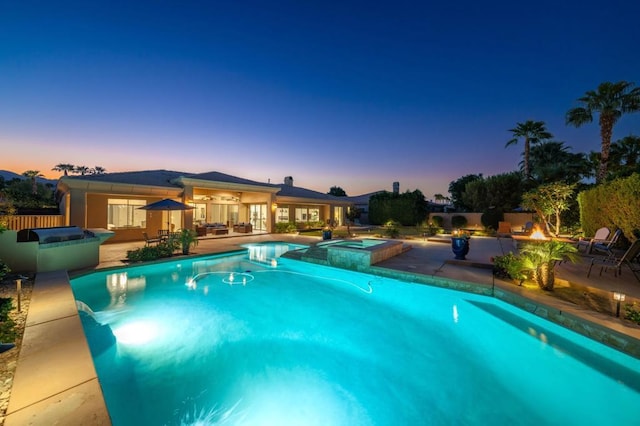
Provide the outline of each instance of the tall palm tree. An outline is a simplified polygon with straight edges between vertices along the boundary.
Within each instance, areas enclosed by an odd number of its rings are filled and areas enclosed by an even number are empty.
[[[541,184],[561,181],[569,183],[577,183],[584,177],[590,176],[591,172],[591,166],[584,153],[574,153],[570,152],[570,147],[566,146],[564,142],[552,141],[548,141],[536,145],[531,148],[530,155],[530,168],[531,178]]]
[[[89,167],[85,166],[76,166],[74,169],[74,173],[80,174],[81,175],[85,175],[89,173],[90,169]]]
[[[33,194],[37,194],[37,177],[45,177],[37,170],[28,170],[24,172],[23,171],[22,175],[30,179],[32,183],[32,190]]]
[[[640,136],[629,135],[611,144],[610,151],[610,156],[609,160],[611,172],[617,177],[627,176],[635,172],[640,172],[640,166],[639,162],[640,158]]]
[[[553,138],[552,134],[546,130],[544,121],[535,121],[529,120],[523,123],[517,123],[516,127],[508,131],[512,132],[514,137],[506,143],[505,147],[516,144],[520,138],[524,138],[523,169],[524,176],[527,181],[530,177],[529,159],[530,153],[530,145],[538,143]]]
[[[616,83],[606,82],[600,84],[596,91],[587,91],[584,96],[577,100],[583,105],[569,110],[566,115],[566,123],[579,127],[584,124],[593,122],[594,113],[599,113],[599,121],[601,140],[600,164],[596,178],[597,183],[606,180],[613,127],[625,113],[640,111],[640,88],[633,88],[634,84],[626,81],[620,81]]]
[[[55,171],[60,171],[64,173],[64,176],[68,176],[68,172],[72,172],[75,170],[75,166],[73,164],[61,163],[55,166],[50,170]]]
[[[96,166],[90,170],[90,174],[104,174],[106,173],[106,169],[104,167],[98,166]]]

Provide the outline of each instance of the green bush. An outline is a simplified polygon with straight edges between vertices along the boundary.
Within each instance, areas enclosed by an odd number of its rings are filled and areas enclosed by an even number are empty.
[[[528,278],[528,275],[521,258],[511,253],[506,254],[506,255],[494,257],[494,261],[493,274],[499,278],[517,280],[521,285],[524,280]]]
[[[435,215],[431,217],[430,225],[432,224],[437,228],[443,228],[444,222],[443,216]]]
[[[15,322],[9,317],[9,313],[13,308],[13,303],[11,298],[0,298],[0,342],[6,343],[9,342],[14,342],[17,337],[16,326]]]
[[[176,241],[172,241],[168,242],[162,242],[155,246],[146,246],[138,249],[127,251],[127,258],[129,262],[139,262],[150,261],[162,258],[171,257],[176,248]]]
[[[295,223],[293,222],[279,222],[281,223],[276,223],[275,230],[276,233],[291,233],[296,232],[297,228]]]
[[[384,232],[385,236],[387,236],[391,238],[397,238],[400,234],[399,226],[400,227],[400,223],[393,220],[389,220],[385,223],[384,228]]]
[[[599,227],[608,227],[613,231],[617,228],[621,229],[625,237],[632,243],[637,238],[632,231],[637,228],[640,221],[640,211],[637,207],[640,203],[640,174],[636,173],[628,177],[617,179],[596,186],[588,190],[580,192],[578,196],[578,201],[580,208],[580,220],[585,236],[593,236]]]
[[[0,321],[6,321],[9,317],[9,313],[13,308],[13,303],[11,298],[0,298]]]
[[[625,307],[625,318],[635,323],[640,325],[640,310],[637,309],[637,306],[635,302],[632,304],[626,304]]]
[[[424,221],[427,215],[424,195],[418,190],[402,193],[381,192],[370,197],[369,202],[369,222],[374,225],[380,225],[391,219],[398,222],[404,226],[412,226],[419,222]]]
[[[5,263],[0,259],[0,280],[2,280],[7,273],[11,272],[11,271],[7,264]]]
[[[503,212],[497,209],[487,209],[481,216],[481,222],[484,227],[489,228],[496,230],[498,229],[498,223],[503,220]]]
[[[451,220],[452,224],[453,229],[465,228],[467,226],[468,222],[466,217],[464,216],[458,215],[454,215]]]

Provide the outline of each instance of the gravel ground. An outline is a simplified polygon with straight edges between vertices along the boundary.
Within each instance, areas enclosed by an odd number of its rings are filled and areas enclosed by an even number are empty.
[[[15,347],[4,352],[0,353],[0,426],[4,424],[4,420],[10,397],[13,379],[15,372],[25,326],[28,309],[33,287],[33,276],[28,279],[22,281],[21,304],[21,309],[18,313],[17,306],[17,299],[16,284],[13,279],[6,279],[0,282],[0,298],[12,298],[14,308],[10,314],[11,318],[15,321],[18,335],[15,342],[1,342],[4,343],[15,343]]]

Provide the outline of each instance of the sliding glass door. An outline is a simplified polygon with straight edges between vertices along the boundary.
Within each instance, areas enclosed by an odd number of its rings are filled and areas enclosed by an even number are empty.
[[[249,206],[250,222],[252,226],[254,231],[256,230],[267,231],[267,204],[250,204]]]

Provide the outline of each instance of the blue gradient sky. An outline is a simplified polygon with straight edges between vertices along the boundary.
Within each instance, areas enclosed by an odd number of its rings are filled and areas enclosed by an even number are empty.
[[[351,195],[391,188],[392,182],[399,180],[401,191],[419,189],[429,198],[447,191],[449,182],[469,173],[497,174],[518,169],[523,145],[504,147],[515,124],[529,119],[546,121],[549,130],[576,151],[599,150],[599,130],[596,123],[577,129],[565,126],[564,115],[586,91],[605,81],[628,80],[640,85],[640,58],[638,54],[640,1],[538,1],[534,3],[461,1],[453,2],[320,2],[187,2],[26,2],[0,2],[0,168],[18,172],[33,168],[52,178],[60,175],[49,170],[58,163],[104,167],[109,171],[167,169],[194,172],[218,171],[260,181],[282,182],[284,176],[292,175],[296,185],[326,192],[335,184]],[[614,131],[614,139],[640,133],[640,113],[623,117]]]

